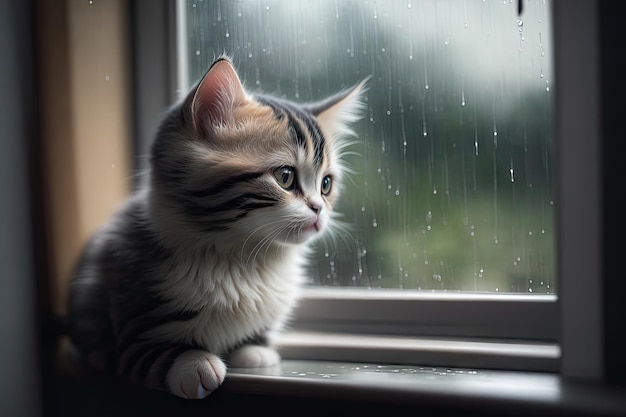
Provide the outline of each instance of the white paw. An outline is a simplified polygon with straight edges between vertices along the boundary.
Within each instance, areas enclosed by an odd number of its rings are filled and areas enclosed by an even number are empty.
[[[187,399],[201,399],[207,396],[222,384],[226,375],[226,367],[222,360],[215,355],[205,351],[199,350],[190,350],[180,355],[175,361],[167,375],[167,382],[170,392],[180,397]]]
[[[229,356],[229,363],[231,367],[249,368],[268,367],[274,366],[279,364],[281,359],[279,354],[271,348],[257,345],[246,345],[232,352]]]

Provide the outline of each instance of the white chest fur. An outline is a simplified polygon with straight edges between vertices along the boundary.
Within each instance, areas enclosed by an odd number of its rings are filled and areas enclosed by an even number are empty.
[[[302,262],[304,254],[296,248],[281,248],[280,250],[250,264],[240,261],[234,256],[218,256],[212,253],[207,256],[180,257],[168,265],[161,271],[166,278],[161,282],[160,291],[171,302],[163,308],[199,313],[192,319],[187,321],[176,321],[165,323],[150,331],[150,336],[168,342],[179,342],[197,345],[215,354],[223,354],[230,347],[256,334],[282,328],[297,300],[299,288],[303,280]]]

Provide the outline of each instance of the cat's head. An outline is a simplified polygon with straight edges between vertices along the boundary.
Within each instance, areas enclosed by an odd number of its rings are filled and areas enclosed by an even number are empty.
[[[226,58],[220,58],[180,104],[171,110],[160,130],[153,146],[152,159],[151,209],[158,222],[165,227],[176,228],[185,236],[208,241],[219,239],[225,245],[247,245],[298,244],[319,236],[332,226],[335,207],[345,172],[342,152],[346,145],[345,137],[351,133],[349,125],[359,118],[363,105],[360,100],[365,81],[319,103],[299,104],[265,95],[253,95],[246,92],[231,62]]]

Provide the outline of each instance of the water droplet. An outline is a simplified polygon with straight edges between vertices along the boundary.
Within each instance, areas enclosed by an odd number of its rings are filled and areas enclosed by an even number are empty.
[[[387,110],[386,113],[387,115],[391,115],[391,111],[389,110]]]
[[[230,36],[228,32],[226,32],[225,35],[226,38],[230,38],[228,37]]]
[[[110,79],[109,75],[105,75],[104,79],[105,81],[109,81]]]
[[[201,50],[196,50],[195,53],[196,56],[199,56],[201,52],[199,51]]]

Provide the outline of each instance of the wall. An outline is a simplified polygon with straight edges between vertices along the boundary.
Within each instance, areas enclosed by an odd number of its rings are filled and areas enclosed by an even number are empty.
[[[44,171],[44,205],[48,227],[46,232],[49,255],[50,301],[55,312],[61,313],[65,310],[67,284],[81,247],[90,234],[103,223],[130,190],[130,88],[128,8],[127,3],[121,0],[98,1],[76,0],[51,1],[37,2],[37,48],[40,108]]]

